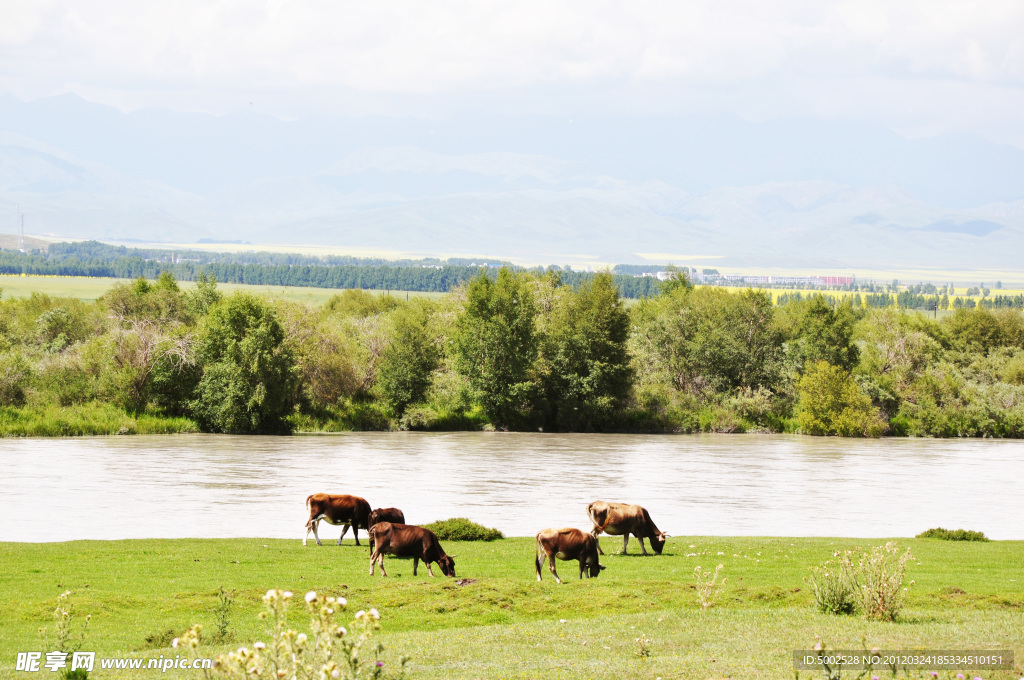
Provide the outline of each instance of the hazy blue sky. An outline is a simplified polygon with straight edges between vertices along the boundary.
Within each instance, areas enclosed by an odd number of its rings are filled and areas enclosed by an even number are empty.
[[[797,116],[877,122],[911,136],[966,130],[1024,147],[1024,3],[1019,0],[787,0],[639,2],[544,2],[287,0],[258,3],[251,0],[177,0],[158,4],[133,0],[0,0],[0,90],[26,100],[70,91],[126,111],[155,106],[180,110],[224,112],[247,108],[289,118],[338,113],[444,116],[469,110],[567,115],[585,111],[634,114],[731,113],[757,120]]]

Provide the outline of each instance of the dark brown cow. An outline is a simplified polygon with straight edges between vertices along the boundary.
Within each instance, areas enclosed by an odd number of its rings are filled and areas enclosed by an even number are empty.
[[[405,524],[405,517],[403,512],[397,508],[379,508],[374,510],[370,513],[368,523],[371,528],[376,524],[383,521],[398,524]],[[374,540],[371,533],[369,536],[369,543],[371,551],[374,549]]]
[[[303,540],[303,545],[307,544],[308,536],[311,530],[316,540],[317,545],[322,545],[317,532],[318,523],[322,520],[332,525],[344,525],[341,535],[338,540],[338,545],[342,544],[342,539],[351,525],[354,533],[356,545],[360,545],[358,537],[358,528],[369,529],[369,517],[371,508],[368,502],[361,497],[348,495],[333,495],[321,493],[315,493],[306,498],[306,504],[309,511],[309,518],[306,523],[307,533]]]
[[[454,557],[447,555],[441,546],[437,537],[433,532],[422,527],[388,522],[379,522],[369,530],[370,538],[376,542],[376,547],[371,556],[370,576],[374,575],[374,566],[379,562],[383,576],[387,576],[384,566],[383,558],[385,554],[400,558],[412,558],[414,567],[413,575],[416,575],[419,561],[422,560],[427,565],[430,576],[434,578],[431,563],[436,562],[445,576],[455,577]]]
[[[596,538],[602,531],[610,535],[623,535],[624,539],[622,554],[626,554],[630,534],[636,536],[640,543],[643,555],[648,555],[644,543],[644,538],[648,539],[654,552],[660,555],[668,535],[658,529],[651,519],[647,510],[641,506],[621,503],[612,503],[596,501],[587,506],[587,513],[593,524],[592,535]],[[603,554],[598,543],[598,551]]]
[[[549,568],[558,583],[562,583],[556,572],[555,560],[579,560],[580,579],[582,579],[586,568],[590,577],[597,577],[605,567],[598,563],[598,550],[596,538],[575,528],[564,528],[560,529],[545,529],[536,535],[536,557],[535,564],[538,581],[542,581],[541,570],[545,560],[549,560]]]

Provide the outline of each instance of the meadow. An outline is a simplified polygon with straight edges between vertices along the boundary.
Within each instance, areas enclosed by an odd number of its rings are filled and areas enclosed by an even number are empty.
[[[28,677],[12,671],[17,651],[50,651],[56,596],[70,589],[77,623],[92,615],[82,649],[106,657],[174,658],[171,641],[193,623],[203,624],[207,639],[217,631],[221,587],[232,597],[224,641],[203,646],[200,656],[211,656],[266,638],[267,622],[257,619],[263,593],[274,586],[296,592],[291,625],[301,630],[309,623],[300,599],[308,590],[345,597],[349,603],[343,622],[360,609],[380,610],[385,666],[392,669],[405,654],[411,678],[792,678],[791,653],[823,642],[829,649],[1014,649],[1017,660],[1015,671],[983,671],[967,677],[1019,678],[1024,658],[1024,541],[956,542],[921,539],[896,539],[917,558],[907,566],[907,607],[895,623],[818,613],[805,578],[835,550],[868,551],[884,539],[671,537],[662,556],[641,557],[634,541],[629,556],[618,555],[619,539],[603,537],[605,571],[597,579],[576,580],[575,562],[557,563],[565,585],[558,586],[545,567],[542,582],[535,580],[533,538],[512,538],[486,543],[444,543],[456,560],[457,579],[430,578],[423,567],[415,578],[409,561],[387,560],[389,578],[368,576],[368,548],[349,541],[303,547],[300,540],[259,539],[81,541],[43,544],[2,543],[0,677]],[[693,568],[713,569],[722,563],[725,581],[712,608],[702,609],[695,587]],[[153,677],[153,671],[99,671],[97,677]],[[806,671],[798,677],[823,677]]]
[[[36,293],[59,297],[69,297],[91,302],[105,294],[115,283],[126,283],[125,279],[90,277],[0,275],[0,293],[6,298],[24,298]],[[323,305],[339,290],[313,287],[274,286],[219,283],[218,288],[227,294],[237,291],[245,291],[277,299],[314,305]],[[389,293],[397,298],[418,297],[437,299],[444,297],[442,293],[396,290]],[[183,291],[195,289],[195,282],[183,282],[179,284]]]

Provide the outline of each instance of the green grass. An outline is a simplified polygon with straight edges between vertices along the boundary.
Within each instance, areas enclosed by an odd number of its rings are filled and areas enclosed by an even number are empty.
[[[48,625],[58,593],[71,589],[78,616],[93,615],[85,648],[100,655],[173,656],[167,631],[179,633],[192,623],[203,623],[208,633],[215,631],[218,589],[222,586],[236,594],[229,631],[233,642],[209,647],[212,654],[265,637],[265,622],[257,620],[261,595],[270,587],[345,595],[352,610],[376,607],[382,612],[387,660],[409,655],[413,678],[691,678],[791,678],[790,651],[813,646],[817,634],[832,648],[860,648],[861,640],[882,648],[1011,648],[1024,661],[1024,541],[958,542],[900,539],[919,560],[908,567],[907,580],[914,579],[905,616],[896,623],[869,622],[859,617],[835,617],[816,612],[803,578],[837,549],[869,550],[882,539],[829,539],[673,537],[660,557],[613,555],[619,539],[605,537],[602,577],[578,582],[573,563],[557,563],[565,584],[559,587],[545,568],[543,583],[536,582],[532,538],[444,544],[455,557],[458,579],[412,575],[411,561],[387,560],[390,578],[368,577],[368,549],[351,544],[302,547],[300,540],[257,539],[88,541],[53,544],[0,543],[0,677],[12,677],[15,652],[42,649],[37,629]],[[713,568],[720,562],[728,579],[716,607],[701,612],[693,585],[693,567]],[[650,658],[635,655],[637,637],[650,639]],[[981,672],[983,678],[1020,678],[1012,673]],[[293,624],[305,624],[305,616],[295,615]],[[141,671],[133,677],[151,677],[154,671]]]
[[[191,419],[147,414],[132,415],[111,404],[93,403],[64,407],[55,404],[19,407],[0,407],[0,436],[73,436],[96,435],[193,433],[200,430]]]

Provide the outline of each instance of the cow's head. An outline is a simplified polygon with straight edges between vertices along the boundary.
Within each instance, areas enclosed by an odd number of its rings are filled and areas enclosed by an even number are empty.
[[[436,562],[445,576],[452,577],[456,577],[454,560],[452,556],[445,555]]]
[[[659,532],[651,537],[650,540],[651,546],[654,552],[659,555],[662,553],[664,546],[669,535],[664,532]]]
[[[589,577],[593,578],[599,576],[600,572],[606,568],[605,566],[598,563],[597,560],[594,560],[589,563]]]

